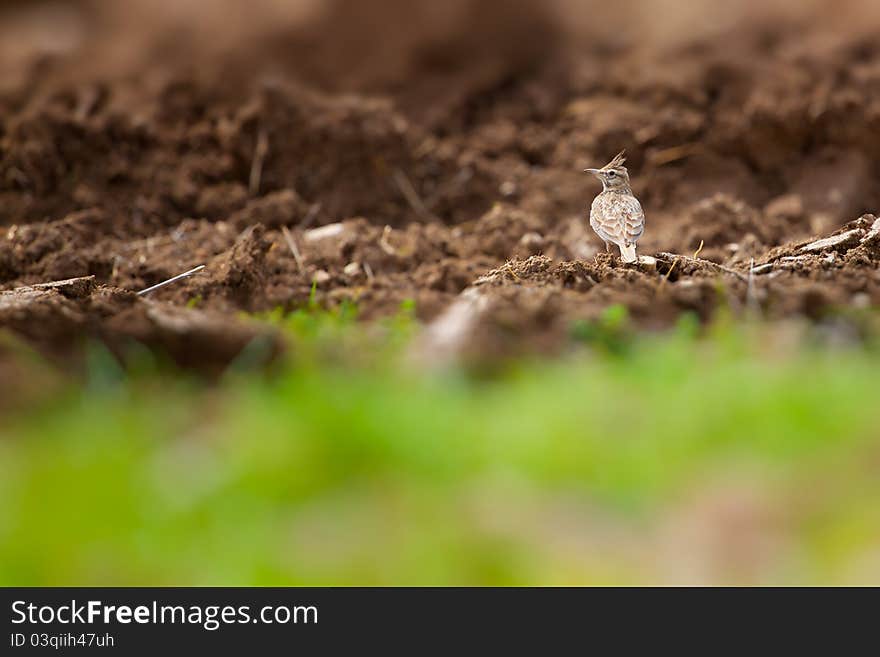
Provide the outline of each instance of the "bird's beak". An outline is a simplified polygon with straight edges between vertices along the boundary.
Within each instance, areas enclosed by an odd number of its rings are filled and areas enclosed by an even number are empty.
[[[598,175],[599,174],[601,170],[599,169],[592,168],[591,168],[584,169],[584,172],[589,173],[594,175]]]

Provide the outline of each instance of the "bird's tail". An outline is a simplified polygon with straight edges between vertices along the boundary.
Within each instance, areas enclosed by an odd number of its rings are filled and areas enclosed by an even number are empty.
[[[636,244],[624,244],[620,245],[620,249],[621,255],[623,262],[628,263],[633,263],[637,261],[636,250]]]

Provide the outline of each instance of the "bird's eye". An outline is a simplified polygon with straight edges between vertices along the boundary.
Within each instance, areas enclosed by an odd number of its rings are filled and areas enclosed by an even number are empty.
[[[617,173],[613,170],[611,170],[607,172],[607,176],[610,178],[612,178],[616,177]]]

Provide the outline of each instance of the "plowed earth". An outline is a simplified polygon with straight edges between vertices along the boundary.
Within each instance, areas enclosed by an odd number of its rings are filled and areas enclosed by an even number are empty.
[[[238,323],[238,313],[301,307],[311,295],[328,307],[352,299],[364,321],[391,314],[408,298],[439,344],[462,351],[555,351],[565,344],[571,322],[596,318],[611,304],[625,304],[637,327],[669,327],[684,310],[708,320],[720,309],[820,321],[835,309],[880,306],[880,225],[872,214],[880,205],[880,48],[866,31],[823,32],[821,12],[804,22],[761,16],[713,34],[679,28],[663,39],[640,39],[584,28],[551,2],[452,2],[447,10],[421,2],[332,3],[299,14],[262,1],[236,23],[220,18],[232,3],[205,0],[199,30],[172,26],[156,3],[1,3],[0,11],[0,323],[48,353],[64,357],[87,335],[112,345],[132,340],[167,351],[181,364],[216,371],[253,338],[255,329]],[[586,213],[599,184],[580,171],[603,164],[622,147],[648,222],[637,265],[625,265],[589,230]],[[203,263],[202,272],[140,298],[133,293]]]

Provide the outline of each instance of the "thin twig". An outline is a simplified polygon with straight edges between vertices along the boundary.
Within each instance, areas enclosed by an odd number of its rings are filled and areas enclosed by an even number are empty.
[[[746,282],[747,278],[742,273],[714,262],[708,260],[690,257],[685,255],[669,253],[670,252],[662,252],[657,255],[670,259],[680,259],[686,261],[694,262],[725,273],[735,276],[741,280]]]
[[[797,267],[797,263],[806,261],[812,258],[819,257],[814,255],[801,255],[799,256],[778,256],[770,262],[757,265],[752,268],[750,272],[756,275],[762,275],[768,272],[772,272],[778,268],[784,270],[791,270]],[[826,257],[825,261],[829,263],[834,262],[834,252],[832,252]]]
[[[261,128],[258,133],[252,161],[249,179],[249,191],[251,196],[257,196],[259,192],[264,161],[268,151],[268,137],[265,129]]]
[[[299,228],[304,229],[308,228],[312,223],[317,216],[320,211],[322,207],[321,202],[317,202],[311,205],[306,215],[302,221],[299,225]]]
[[[654,152],[650,157],[652,165],[663,165],[683,159],[698,152],[700,146],[696,143],[688,143],[667,148]]]
[[[672,273],[679,261],[677,257],[673,261],[673,262],[663,279],[663,283],[666,283],[669,279]]]
[[[520,278],[513,269],[511,260],[508,260],[499,270],[507,273],[511,276],[517,281],[521,280]]]
[[[299,271],[303,271],[304,268],[302,256],[297,246],[293,236],[287,226],[282,226],[281,229],[286,242],[292,253],[296,262]]]
[[[206,265],[199,265],[199,266],[152,286],[138,292],[137,295],[142,296],[165,286],[169,284],[190,276],[203,269]]]
[[[395,169],[392,174],[392,178],[406,200],[415,212],[424,218],[431,218],[431,215],[413,185],[403,171],[399,169]]]
[[[374,273],[370,265],[366,261],[363,263],[363,267],[368,279],[371,283],[374,279]]]
[[[700,244],[698,248],[695,252],[693,256],[694,260],[698,259],[699,254],[702,252],[704,245],[704,240],[701,240]]]

